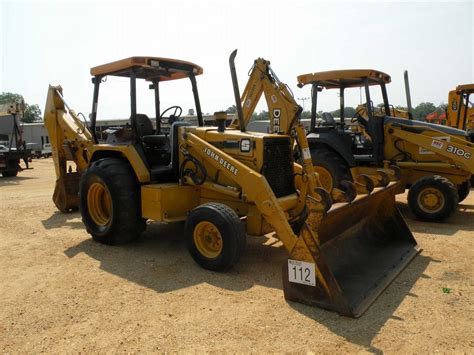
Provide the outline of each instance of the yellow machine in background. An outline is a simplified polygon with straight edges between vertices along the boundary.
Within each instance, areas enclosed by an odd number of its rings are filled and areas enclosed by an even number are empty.
[[[359,316],[420,250],[393,202],[393,197],[374,200],[356,199],[350,204],[339,204],[331,208],[331,200],[327,192],[318,186],[317,176],[313,170],[304,134],[300,126],[296,135],[303,150],[301,165],[293,161],[291,136],[285,135],[248,133],[243,124],[243,116],[239,115],[241,129],[225,127],[225,114],[216,113],[217,127],[204,127],[195,77],[203,72],[202,68],[190,62],[154,57],[133,57],[90,69],[94,84],[93,107],[90,125],[85,126],[65,103],[60,87],[50,86],[45,111],[45,121],[51,139],[57,178],[54,200],[59,209],[74,208],[76,188],[71,183],[79,179],[79,203],[83,222],[95,241],[107,244],[125,243],[137,238],[145,229],[147,219],[168,223],[185,221],[185,232],[190,254],[199,265],[210,270],[225,271],[238,261],[244,250],[246,234],[260,236],[273,232],[290,254],[283,268],[283,288],[286,299],[330,309],[349,316]],[[95,136],[99,89],[106,76],[120,76],[130,79],[130,126],[109,133],[108,142],[99,143]],[[161,112],[160,95],[166,88],[165,82],[190,78],[199,126],[180,121],[178,105]],[[155,97],[156,130],[147,115],[138,113],[136,80],[150,81]],[[161,132],[160,123],[163,119],[171,123],[170,136]],[[241,114],[240,99],[235,102]],[[241,97],[236,86],[236,99]]]
[[[342,171],[346,174],[350,170],[354,179],[360,174],[369,174],[375,170],[392,166],[400,167],[402,188],[399,192],[403,192],[405,187],[409,188],[408,202],[411,209],[419,218],[430,221],[442,221],[454,211],[458,201],[466,197],[469,192],[469,180],[474,171],[474,150],[471,138],[463,131],[451,128],[403,118],[392,117],[385,85],[391,82],[390,75],[374,70],[342,70],[313,73],[298,76],[298,86],[312,85],[312,117],[311,130],[307,140],[314,143],[313,153],[316,157],[320,151],[329,151],[339,163],[337,167],[328,160],[315,160],[315,165],[322,164],[330,173],[336,182]],[[328,118],[322,126],[316,127],[317,95],[324,89],[339,89],[341,112],[341,119],[338,123],[327,114],[322,115]],[[347,129],[344,120],[344,92],[351,88],[363,88],[366,96],[366,103],[363,110],[357,111],[351,121],[358,123],[365,133],[359,134]],[[370,97],[370,87],[377,87],[381,89],[384,105],[382,112],[373,108]]]
[[[249,77],[241,98],[243,122],[246,129],[251,125],[251,118],[260,99],[264,94],[269,113],[269,119],[266,125],[260,126],[260,132],[271,132],[293,136],[296,143],[300,141],[295,137],[296,127],[301,124],[300,117],[302,109],[296,102],[288,86],[280,81],[270,66],[270,62],[262,58],[258,58],[254,62],[253,66],[249,73]],[[389,182],[397,180],[397,172],[390,168],[374,170],[368,174],[360,174],[354,182],[350,174],[341,174],[341,178],[334,185],[331,175],[323,165],[315,164],[314,168],[323,187],[330,192],[334,202],[339,202],[343,201],[348,202],[354,199],[357,193],[371,194],[375,187],[388,187]],[[306,139],[310,149],[313,145],[313,136],[309,135]],[[230,127],[238,127],[238,120],[234,120]],[[319,150],[318,157],[326,153]],[[378,189],[376,193],[383,193],[383,189]],[[394,184],[390,184],[390,188],[395,188]],[[237,85],[236,77],[233,86]],[[327,157],[331,162],[333,157]]]
[[[466,84],[464,85],[458,85],[455,90],[450,91],[448,97],[448,104],[446,114],[446,122],[448,126],[457,128],[463,130],[474,132],[474,105],[469,96],[474,93],[474,84]]]

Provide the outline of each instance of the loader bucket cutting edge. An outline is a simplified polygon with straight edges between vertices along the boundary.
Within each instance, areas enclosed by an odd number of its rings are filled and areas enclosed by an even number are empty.
[[[317,231],[319,244],[303,232],[290,255],[289,260],[303,261],[315,265],[315,286],[288,281],[290,272],[288,262],[283,267],[283,284],[285,299],[335,311],[346,316],[359,317],[421,250],[395,204],[395,193],[398,183],[391,183],[387,188],[376,188],[372,194],[364,197],[358,198],[352,203],[339,207],[335,205],[322,220]]]

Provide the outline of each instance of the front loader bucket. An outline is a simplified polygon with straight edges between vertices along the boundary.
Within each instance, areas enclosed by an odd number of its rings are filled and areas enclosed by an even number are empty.
[[[282,268],[285,299],[336,311],[344,316],[359,317],[374,302],[377,297],[397,276],[420,251],[413,236],[395,204],[395,194],[397,183],[390,183],[387,188],[376,188],[372,194],[367,196],[358,196],[352,203],[339,206],[335,205],[320,222],[316,232],[319,240],[319,244],[310,233],[303,231],[291,253],[287,264]]]
[[[59,210],[64,213],[73,211],[78,209],[79,205],[79,185],[81,176],[81,172],[70,172],[61,177],[56,181],[55,188],[53,195],[53,201],[58,209]]]

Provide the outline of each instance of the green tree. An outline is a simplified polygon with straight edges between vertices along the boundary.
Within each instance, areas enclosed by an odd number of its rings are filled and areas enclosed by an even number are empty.
[[[191,109],[188,109],[188,116],[194,116],[194,112],[195,113],[193,108],[189,108]]]
[[[425,117],[437,109],[436,107],[433,103],[429,102],[422,102],[413,109],[413,118],[416,120],[425,121]]]
[[[303,111],[301,114],[301,118],[304,119],[310,119],[311,117],[311,112],[309,111]]]
[[[35,105],[26,105],[26,106],[22,120],[24,122],[29,123],[39,121],[41,121],[42,117],[42,114],[40,109],[38,105],[34,104]]]
[[[2,92],[2,94],[0,94],[0,104],[12,103],[16,102],[20,102],[24,100],[23,96],[18,94],[7,92]]]
[[[441,114],[441,113],[446,112],[448,105],[449,104],[443,103],[442,103],[437,106],[436,111]]]
[[[351,107],[344,107],[344,117],[346,118],[350,118],[354,116],[356,112],[355,108]],[[331,112],[331,113],[333,116],[334,117],[341,117],[340,110],[341,109],[337,109],[337,110]]]
[[[233,105],[229,107],[225,110],[226,113],[230,113],[230,114],[238,112],[237,111],[236,105]]]
[[[24,122],[29,123],[42,120],[41,110],[37,104],[31,105],[27,104],[24,99],[22,95],[14,93],[7,92],[3,92],[0,95],[0,104],[17,103],[24,102],[24,111],[22,115],[20,115],[20,119]]]

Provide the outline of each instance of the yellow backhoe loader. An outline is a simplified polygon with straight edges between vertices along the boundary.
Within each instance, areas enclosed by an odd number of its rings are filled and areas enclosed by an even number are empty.
[[[455,90],[450,91],[448,97],[448,104],[446,112],[446,124],[451,127],[453,127],[470,132],[474,132],[474,105],[470,98],[471,94],[474,94],[474,84],[466,84],[464,85],[458,85]]]
[[[306,74],[298,76],[298,86],[312,85],[312,106],[310,131],[308,138],[315,165],[320,165],[326,169],[335,185],[343,177],[351,176],[355,179],[360,174],[370,174],[375,170],[392,166],[400,167],[402,186],[400,193],[409,188],[408,201],[410,208],[418,218],[429,221],[441,221],[450,216],[455,209],[458,201],[466,198],[470,188],[469,180],[474,171],[474,153],[473,136],[461,130],[443,126],[391,116],[393,112],[388,101],[386,86],[391,80],[390,76],[382,72],[374,70],[339,70]],[[346,127],[344,119],[344,91],[351,88],[364,89],[367,103],[352,118],[353,123],[358,123],[364,133],[355,133]],[[324,122],[321,126],[316,126],[316,117],[318,93],[325,89],[329,90],[334,89],[339,90],[341,118],[337,123],[328,112],[323,114]],[[375,110],[371,102],[370,87],[380,87],[384,105],[382,110]]]
[[[243,124],[245,128],[252,127],[252,115],[260,99],[264,94],[269,113],[269,120],[258,128],[259,132],[267,132],[295,136],[295,127],[300,124],[300,116],[302,109],[295,100],[291,91],[288,86],[280,81],[271,67],[269,61],[259,57],[254,62],[249,74],[248,80],[240,100],[242,107]],[[390,180],[396,181],[398,175],[398,169],[382,168],[372,171],[368,174],[359,174],[357,178],[353,180],[349,172],[346,174],[342,173],[336,184],[333,185],[333,180],[331,175],[323,165],[315,164],[314,168],[323,187],[329,191],[334,202],[351,202],[358,193],[371,194],[375,187],[385,187],[396,188],[394,183],[389,185]],[[229,125],[234,128],[239,127],[240,122],[237,118]],[[310,134],[307,138],[310,148],[313,146],[313,138]],[[236,75],[233,79],[234,86],[238,86]],[[316,160],[326,152],[319,152],[318,157],[312,156]],[[380,188],[377,193],[383,193]],[[236,64],[230,63],[234,68]]]
[[[53,199],[57,207],[62,211],[79,206],[84,224],[94,240],[107,244],[126,243],[138,237],[145,228],[147,219],[168,223],[185,221],[185,232],[190,253],[194,260],[204,268],[223,272],[237,262],[244,249],[247,234],[259,236],[274,232],[290,255],[283,267],[283,291],[286,299],[329,309],[348,316],[358,317],[415,256],[419,250],[413,237],[391,199],[366,200],[358,197],[350,204],[338,204],[331,207],[331,197],[320,187],[312,166],[303,126],[295,127],[302,158],[300,165],[293,161],[291,136],[246,132],[240,115],[241,129],[225,127],[226,114],[216,113],[217,127],[204,127],[196,79],[204,71],[198,65],[184,61],[154,57],[133,57],[92,68],[94,91],[90,124],[85,124],[66,104],[59,86],[49,86],[44,119],[50,136],[57,178]],[[108,75],[128,78],[130,82],[130,125],[110,132],[105,143],[98,142],[95,132],[98,108],[99,89]],[[179,119],[180,106],[174,106],[161,112],[160,95],[171,81],[190,78],[198,121],[197,127]],[[148,116],[138,113],[136,84],[138,80],[149,81],[155,97],[156,130]],[[170,136],[163,134],[159,127],[162,119],[171,123]],[[237,108],[241,111],[238,88],[235,92]]]

